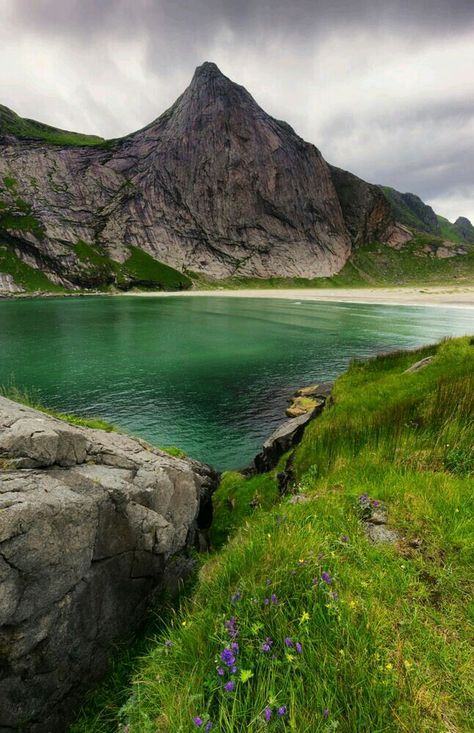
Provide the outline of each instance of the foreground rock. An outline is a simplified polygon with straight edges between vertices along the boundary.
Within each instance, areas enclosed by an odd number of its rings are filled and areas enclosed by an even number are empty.
[[[187,551],[196,540],[198,517],[205,530],[210,521],[210,497],[218,478],[208,466],[172,457],[128,436],[75,427],[0,397],[0,685],[0,732],[59,733],[64,730],[75,704],[91,684],[104,672],[111,644],[138,624],[151,597],[189,571],[190,561]]]

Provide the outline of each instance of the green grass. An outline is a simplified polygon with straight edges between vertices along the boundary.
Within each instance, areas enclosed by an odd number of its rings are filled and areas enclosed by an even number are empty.
[[[19,258],[10,245],[2,242],[0,237],[0,272],[4,273],[11,274],[15,282],[23,287],[26,291],[35,292],[64,292],[64,288],[54,283],[41,271],[29,265]]]
[[[445,218],[439,215],[437,215],[438,222],[439,226],[439,233],[440,237],[449,241],[457,243],[463,243],[464,240],[451,222]]]
[[[474,728],[474,655],[472,647],[473,593],[474,339],[463,338],[409,353],[401,352],[354,364],[335,384],[333,405],[309,426],[293,457],[298,491],[308,495],[307,503],[293,505],[286,499],[277,505],[273,475],[248,478],[226,473],[216,497],[215,544],[227,543],[201,567],[196,589],[128,671],[134,680],[128,688],[125,680],[106,718],[89,704],[72,730],[76,733],[116,731],[121,722],[132,733],[185,733],[197,729],[191,718],[211,719],[220,733],[270,730],[303,733],[396,733],[437,733],[446,732],[467,733]],[[363,531],[361,493],[381,502],[401,540],[395,545],[373,545]],[[223,665],[218,655],[231,643],[225,621],[234,616],[239,633],[235,692],[225,692],[216,668]],[[404,375],[405,368],[426,355],[434,355],[434,361],[422,371]],[[262,718],[267,705],[274,714],[268,727]],[[273,641],[270,654],[261,650],[267,636]],[[275,715],[278,706],[288,707],[281,720]],[[328,572],[330,584],[321,579]]]
[[[132,280],[138,286],[153,288],[157,286],[164,290],[187,289],[191,286],[192,282],[188,276],[163,263],[159,262],[146,252],[136,247],[130,247],[132,254],[122,265],[123,270]]]
[[[82,427],[101,430],[108,432],[119,432],[116,426],[100,418],[92,417],[88,418],[69,413],[63,413],[55,409],[45,406],[41,401],[38,395],[33,392],[20,388],[14,385],[0,385],[0,396],[4,397],[32,408],[40,411],[57,419]]]
[[[474,245],[464,244],[469,253],[445,259],[438,258],[423,251],[426,246],[441,247],[444,240],[436,236],[418,232],[400,251],[381,243],[372,243],[355,249],[349,260],[338,274],[325,278],[267,278],[269,279],[234,277],[212,282],[199,274],[189,273],[197,287],[201,289],[219,289],[228,290],[245,288],[258,289],[297,288],[358,288],[371,287],[448,285],[474,284]]]
[[[178,447],[174,446],[160,446],[160,450],[170,455],[171,456],[182,459],[187,457],[187,455],[185,451]]]
[[[32,120],[21,118],[15,112],[0,104],[0,135],[8,134],[25,139],[41,140],[55,145],[66,146],[95,146],[107,144],[103,138],[92,135],[87,135],[63,130]]]

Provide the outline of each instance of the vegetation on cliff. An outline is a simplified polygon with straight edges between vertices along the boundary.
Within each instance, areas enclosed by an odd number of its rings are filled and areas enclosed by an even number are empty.
[[[233,733],[238,731],[287,730],[301,733],[379,731],[468,731],[473,729],[472,647],[469,642],[472,617],[474,426],[474,339],[462,338],[412,352],[400,352],[353,364],[334,384],[334,403],[310,425],[291,459],[297,495],[278,500],[274,473],[245,479],[234,474],[225,475],[216,496],[215,545],[225,545],[202,565],[195,591],[134,661],[130,688],[118,673],[97,695],[73,729],[75,733],[115,731],[119,723],[132,733],[211,730]],[[372,542],[367,527],[377,527],[379,516],[391,542]],[[432,356],[422,369],[406,372],[415,361]]]
[[[267,279],[234,277],[224,280],[211,282],[199,275],[191,274],[196,286],[202,289],[219,287],[227,289],[252,288],[331,288],[335,287],[352,288],[399,286],[455,285],[470,284],[474,283],[474,245],[468,244],[460,245],[462,253],[454,243],[448,243],[439,236],[418,232],[399,250],[389,245],[377,242],[356,247],[341,271],[329,278],[271,278]]]

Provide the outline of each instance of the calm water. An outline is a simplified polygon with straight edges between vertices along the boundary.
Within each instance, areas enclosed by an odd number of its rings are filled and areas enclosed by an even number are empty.
[[[100,298],[0,301],[0,385],[13,381],[17,386],[37,391],[43,403],[61,410],[102,417],[159,445],[177,445],[193,456],[222,468],[247,466],[264,439],[283,418],[287,397],[295,388],[315,380],[332,379],[343,370],[353,356],[369,356],[379,351],[425,344],[446,336],[474,332],[474,311],[458,308],[405,307],[206,297],[160,298]]]

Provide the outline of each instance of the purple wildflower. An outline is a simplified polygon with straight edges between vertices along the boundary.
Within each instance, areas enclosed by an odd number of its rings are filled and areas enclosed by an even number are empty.
[[[203,720],[198,716],[194,717],[193,716],[193,721],[196,727],[202,727],[203,723]]]
[[[287,712],[287,708],[285,705],[278,707],[277,713],[279,717],[283,717]]]
[[[224,668],[220,667],[217,670],[217,675],[221,677],[223,677],[225,674]]]
[[[237,666],[233,665],[230,669],[231,674],[236,674],[238,670]]]
[[[295,647],[297,653],[300,654],[302,653],[302,646],[300,642],[296,642]]]
[[[230,646],[231,646],[232,651],[237,655],[239,651],[239,646],[237,642],[232,642]]]
[[[347,543],[349,540],[348,536],[345,534],[341,536],[341,542]]]
[[[270,599],[269,598],[265,598],[263,602],[265,606],[269,605],[270,601]]]
[[[266,653],[268,653],[271,649],[272,644],[273,646],[273,640],[272,642],[271,638],[267,637],[264,643],[262,643],[261,648],[262,651]]]
[[[373,500],[372,502],[372,506],[376,508],[380,506],[380,501],[376,500]]]
[[[288,648],[292,647],[294,643],[292,639],[288,637],[284,639],[284,643],[287,648]]]
[[[329,585],[333,582],[329,573],[325,571],[323,571],[321,575],[321,579],[327,584]]]
[[[278,599],[276,595],[276,594],[273,593],[271,596],[271,601],[273,605],[277,605],[278,603]]]
[[[235,657],[231,649],[227,648],[225,648],[221,653],[220,657],[223,662],[229,667],[233,666],[235,663]]]
[[[266,706],[264,710],[264,716],[265,720],[267,723],[270,722],[271,717],[272,715],[272,711],[270,707],[268,706]]]
[[[224,690],[225,688],[226,692],[230,692],[234,691],[235,687],[235,683],[231,680],[224,685]]]
[[[241,598],[242,597],[240,592],[238,591],[232,595],[230,601],[232,602],[230,603],[235,603],[239,601]]]
[[[212,729],[213,725],[213,724],[210,720],[207,724],[205,729],[206,733],[207,733]]]
[[[323,716],[326,720],[327,719],[329,715],[329,711],[326,707],[323,711]]]
[[[365,504],[369,501],[369,497],[368,494],[361,494],[358,499],[359,503],[364,504]]]
[[[230,638],[235,639],[238,635],[238,631],[236,627],[236,619],[235,617],[231,617],[228,621],[225,622],[225,627],[227,630]]]

